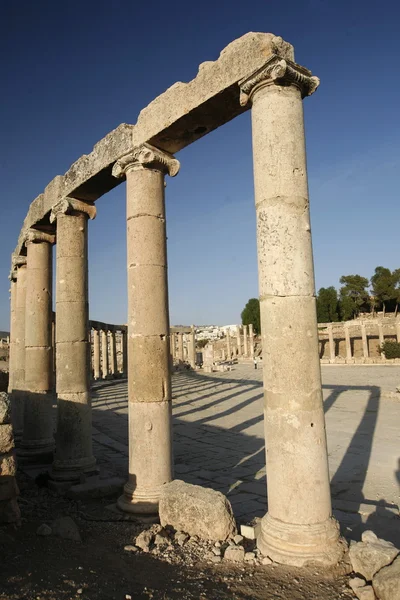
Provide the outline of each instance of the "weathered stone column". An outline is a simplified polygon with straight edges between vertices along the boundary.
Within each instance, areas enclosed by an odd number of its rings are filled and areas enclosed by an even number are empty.
[[[229,330],[227,330],[226,335],[227,352],[227,356],[228,360],[231,360],[231,345],[230,334]]]
[[[352,358],[351,340],[350,337],[349,327],[347,323],[344,323],[345,342],[346,350],[346,360],[351,360]]]
[[[380,344],[380,346],[384,343],[384,339],[383,326],[381,322],[378,322],[377,327],[378,325],[379,346]]]
[[[90,345],[88,339],[89,322],[88,317],[88,268],[87,241],[88,217],[95,218],[96,210],[93,205],[71,198],[66,198],[54,206],[50,218],[50,222],[57,221],[56,270],[56,351],[57,361],[56,384],[58,412],[57,417],[56,451],[51,474],[53,480],[68,482],[78,480],[83,473],[93,472],[95,468],[95,461],[92,451],[92,422],[90,392]]]
[[[330,358],[330,362],[333,363],[335,362],[335,346],[333,334],[333,327],[331,323],[329,323],[327,328],[328,330],[329,346]]]
[[[128,332],[125,328],[122,332],[123,355],[123,377],[126,378],[128,377]]]
[[[324,564],[335,564],[341,556],[338,525],[332,516],[318,344],[318,336],[309,208],[302,98],[316,88],[318,80],[302,67],[273,55],[263,67],[241,82],[241,104],[252,101],[252,128],[257,231],[259,283],[264,372],[265,420],[268,490],[268,514],[263,518],[258,544],[263,554],[277,562],[299,566],[311,561]]]
[[[19,453],[23,460],[35,462],[52,462],[54,446],[53,404],[54,400],[53,385],[52,311],[52,246],[55,242],[55,236],[31,228],[26,235],[27,261],[26,307],[25,318],[25,394],[23,435]]]
[[[396,323],[396,334],[397,342],[400,343],[400,318],[398,317],[397,316]]]
[[[251,358],[254,358],[254,334],[253,325],[251,324],[249,324],[249,340],[250,354]]]
[[[17,447],[22,437],[23,427],[23,420],[25,389],[25,321],[26,299],[26,280],[27,274],[26,257],[18,256],[13,259],[13,265],[16,269],[15,277],[17,282],[15,314],[15,334],[13,368],[14,373],[13,378],[12,405],[12,416],[15,442]]]
[[[191,328],[190,338],[190,342],[189,346],[190,350],[189,357],[190,366],[194,369],[195,369],[196,363],[196,347],[195,328],[193,325]]]
[[[100,380],[100,335],[98,329],[93,329],[93,375],[95,380]]]
[[[178,360],[182,362],[184,361],[184,357],[183,340],[183,336],[182,332],[177,334],[178,338]]]
[[[238,356],[241,356],[242,352],[241,351],[241,341],[240,326],[237,326],[236,330],[237,344],[238,352]]]
[[[16,317],[17,315],[16,310],[17,288],[17,268],[12,267],[9,275],[10,283],[10,331],[9,354],[9,370],[8,393],[11,401],[14,386],[15,355],[16,347],[15,341],[16,331]]]
[[[101,354],[102,372],[102,378],[107,380],[109,372],[108,347],[108,332],[102,329],[101,334],[102,350]]]
[[[129,479],[117,504],[123,510],[135,513],[153,513],[157,511],[161,486],[172,479],[171,383],[170,376],[169,341],[170,331],[168,301],[167,262],[164,180],[165,174],[177,175],[180,163],[170,155],[145,143],[115,163],[112,175],[119,177],[125,174],[127,181],[128,308],[129,361],[128,374],[129,426]]]
[[[366,326],[364,322],[362,322],[361,325],[361,332],[362,340],[363,354],[364,358],[368,358],[369,356],[368,342],[367,337],[366,330]]]
[[[247,325],[243,325],[243,333],[244,347],[244,351],[243,355],[246,357],[248,357],[248,346],[247,329]]]
[[[117,361],[116,340],[116,336],[115,331],[111,330],[110,333],[110,356],[111,370],[111,374],[115,377],[116,377],[118,372],[117,365]]]

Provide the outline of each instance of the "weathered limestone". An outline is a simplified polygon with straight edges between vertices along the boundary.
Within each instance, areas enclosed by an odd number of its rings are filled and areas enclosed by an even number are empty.
[[[7,523],[18,522],[20,518],[20,513],[17,501],[17,497],[19,493],[15,478],[17,467],[14,450],[14,440],[11,422],[11,408],[9,396],[4,392],[0,392],[0,523]]]
[[[118,374],[117,363],[116,339],[115,331],[110,331],[110,357],[111,369],[111,373],[115,378]]]
[[[17,294],[17,290],[16,269],[12,269],[9,276],[10,282],[10,334],[9,357],[9,370],[8,393],[11,399],[14,386],[15,358],[16,345],[15,339],[17,327],[16,302]]]
[[[251,324],[249,324],[249,339],[250,357],[253,358],[254,358],[254,332],[253,325]]]
[[[346,359],[351,361],[352,357],[352,352],[350,336],[349,327],[347,323],[345,323],[344,328],[345,335],[346,353]]]
[[[52,335],[52,246],[55,242],[55,236],[36,230],[29,230],[26,240],[27,254],[27,273],[25,327],[25,387],[24,418],[22,442],[18,454],[25,461],[52,462],[54,447],[53,424],[53,358]]]
[[[241,351],[241,339],[240,328],[238,325],[236,329],[237,346],[237,350],[238,356],[241,356],[242,352]]]
[[[102,349],[101,354],[102,376],[103,379],[107,379],[109,372],[109,366],[108,343],[108,334],[106,330],[101,330],[101,341]]]
[[[92,452],[90,386],[89,366],[90,362],[90,348],[88,338],[89,325],[88,318],[88,282],[87,237],[88,217],[94,218],[96,213],[95,206],[68,197],[60,202],[53,210],[50,221],[57,223],[57,235],[56,258],[57,262],[56,285],[56,344],[57,366],[56,380],[57,402],[57,423],[56,452],[51,474],[54,480],[71,482],[79,479],[82,473],[94,472],[95,462]]]
[[[231,347],[230,332],[228,329],[226,332],[226,338],[227,352],[227,356],[228,360],[231,360],[231,355],[232,357],[231,351]]]
[[[396,338],[398,343],[400,343],[400,318],[398,318],[396,325]]]
[[[179,162],[171,156],[147,144],[137,148],[115,164],[113,171],[115,177],[127,176],[127,235],[128,257],[128,344],[129,454],[129,479],[117,504],[123,510],[136,513],[153,513],[157,511],[161,486],[172,479],[171,391],[169,349],[169,326],[164,178],[165,174],[176,175],[179,169]]]
[[[384,567],[392,563],[395,558],[399,554],[399,550],[390,542],[378,538],[374,532],[367,530],[362,533],[362,541],[357,543],[352,543],[349,550],[349,556],[354,572],[361,574],[367,581],[371,581],[376,573],[377,573]]]
[[[244,348],[243,355],[246,357],[248,357],[248,346],[247,329],[247,325],[243,325],[243,332]]]
[[[12,384],[13,386],[11,399],[12,405],[12,417],[16,446],[22,437],[23,425],[23,417],[25,390],[25,317],[26,295],[26,277],[27,273],[26,264],[26,257],[15,257],[13,266],[16,267],[15,275],[17,283],[15,315],[15,330],[14,357],[12,361],[13,369]]]
[[[181,362],[185,361],[184,360],[184,351],[183,340],[183,336],[182,332],[177,334],[178,338],[178,360]]]
[[[329,324],[328,327],[329,345],[330,361],[333,362],[335,361],[335,347],[333,333],[333,329],[332,324]]]
[[[196,344],[195,329],[193,325],[191,328],[189,347],[189,362],[192,369],[195,369],[196,363]]]
[[[100,335],[98,330],[94,328],[93,333],[93,375],[95,380],[100,380]]]
[[[123,377],[127,378],[128,374],[128,334],[127,330],[124,329],[121,333],[122,337],[122,349],[123,357],[122,355],[123,373]]]
[[[252,101],[252,124],[261,320],[264,372],[266,449],[268,476],[268,513],[263,519],[258,545],[264,554],[277,562],[300,566],[312,561],[323,564],[335,564],[342,554],[337,523],[332,518],[326,442],[318,348],[318,336],[307,178],[302,98],[315,90],[320,81],[306,69],[275,55],[260,69],[241,82],[241,103]]]
[[[362,345],[363,347],[363,356],[364,358],[368,358],[369,357],[368,340],[367,341],[366,327],[364,323],[362,323],[361,326]]]

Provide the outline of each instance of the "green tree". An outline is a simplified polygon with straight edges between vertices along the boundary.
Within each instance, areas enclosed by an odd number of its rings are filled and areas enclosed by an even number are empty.
[[[353,318],[355,313],[355,304],[353,299],[349,296],[341,296],[339,300],[338,305],[340,320],[345,321],[349,320]]]
[[[339,320],[338,311],[338,298],[336,289],[332,286],[326,288],[320,288],[317,298],[317,318],[319,323],[335,322]]]
[[[349,314],[351,303],[347,300],[343,299],[348,298],[352,300],[353,312],[352,316],[357,316],[362,311],[370,311],[370,305],[369,294],[367,290],[369,283],[368,279],[359,275],[348,275],[340,277],[340,282],[342,286],[340,289],[341,313],[347,315]],[[342,317],[342,320],[348,320]]]
[[[387,309],[394,308],[397,315],[398,304],[400,300],[400,269],[397,269],[392,272],[390,269],[380,266],[375,268],[375,272],[371,279],[371,283],[374,296],[378,302],[383,308],[384,315]]]
[[[261,332],[260,315],[260,309],[259,300],[256,298],[251,298],[247,303],[241,314],[242,324],[247,325],[252,324],[254,329],[255,333],[259,334]]]

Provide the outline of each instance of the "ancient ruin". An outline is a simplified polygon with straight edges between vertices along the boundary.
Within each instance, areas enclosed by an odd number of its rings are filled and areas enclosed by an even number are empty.
[[[337,523],[332,517],[324,417],[322,399],[302,101],[319,87],[319,79],[294,61],[293,46],[273,34],[249,33],[231,43],[215,62],[201,64],[196,78],[187,84],[177,83],[143,109],[135,125],[122,124],[95,145],[92,152],[79,158],[63,176],[56,176],[30,205],[11,261],[11,359],[9,393],[13,405],[15,434],[23,456],[33,461],[51,456],[54,448],[51,424],[53,365],[51,336],[52,248],[56,244],[55,376],[57,400],[57,432],[51,474],[53,484],[66,487],[98,469],[92,452],[87,247],[90,222],[96,215],[95,200],[126,180],[127,199],[128,303],[127,354],[122,371],[127,373],[129,393],[129,476],[118,507],[138,515],[157,512],[161,486],[173,479],[171,424],[171,353],[185,360],[181,332],[170,333],[168,299],[165,206],[165,178],[178,175],[180,166],[175,153],[247,110],[251,110],[264,377],[265,421],[268,473],[268,512],[263,519],[258,544],[262,552],[275,561],[300,566],[310,561],[326,565],[337,563],[343,552]],[[114,331],[93,327],[93,377],[107,377],[117,373]],[[244,355],[254,353],[252,328],[244,329]],[[231,354],[233,341],[228,335],[226,353]],[[193,364],[195,344],[191,344],[189,360]],[[283,351],[288,343],[293,347],[293,355]],[[99,354],[103,356],[100,376]]]

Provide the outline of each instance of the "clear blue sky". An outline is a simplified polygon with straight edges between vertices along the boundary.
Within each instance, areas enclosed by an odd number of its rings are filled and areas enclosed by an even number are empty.
[[[67,2],[12,0],[1,2],[1,144],[0,329],[9,329],[8,277],[10,257],[30,203],[56,174],[63,174],[80,155],[90,152],[95,143],[121,122],[135,123],[141,109],[176,81],[190,81],[196,74],[199,63],[215,59],[229,42],[249,31],[273,32],[295,45],[296,60],[322,79],[318,93],[305,100],[305,110],[313,238],[317,287],[339,285],[340,275],[357,273],[370,278],[375,266],[400,267],[399,134],[400,79],[398,75],[400,6],[395,0],[377,2],[369,0],[293,0],[283,3],[262,0],[244,1],[160,2],[71,0]],[[171,323],[236,323],[247,298],[258,296],[251,144],[250,112],[178,153],[182,171],[175,179],[168,179],[167,196],[170,308]],[[113,322],[126,322],[125,184],[97,201],[98,217],[90,225],[90,318]]]

